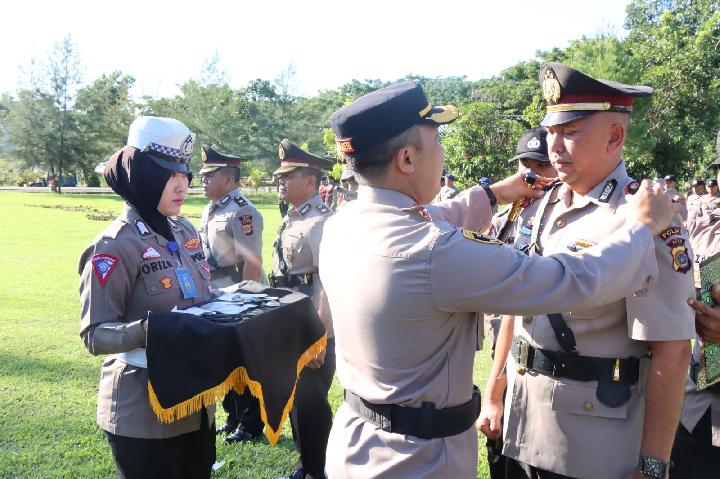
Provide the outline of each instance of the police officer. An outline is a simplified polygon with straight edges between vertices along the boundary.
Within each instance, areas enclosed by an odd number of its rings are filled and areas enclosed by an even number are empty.
[[[333,213],[317,194],[322,171],[332,168],[332,163],[301,149],[291,141],[283,139],[279,147],[280,167],[273,172],[279,179],[281,199],[287,201],[290,207],[282,223],[273,248],[273,269],[269,277],[270,285],[293,288],[311,296],[326,329],[328,340],[325,353],[310,363],[303,371],[298,381],[293,408],[290,415],[293,434],[296,446],[300,454],[299,464],[289,477],[293,479],[315,479],[324,477],[325,453],[332,420],[332,413],[327,397],[335,369],[334,336],[332,320],[323,288],[318,276],[319,256],[319,246],[325,220]]]
[[[692,193],[688,195],[686,202],[688,213],[687,221],[691,221],[698,216],[702,216],[702,196],[704,196],[706,192],[705,185],[705,181],[702,179],[694,179],[691,184]]]
[[[508,477],[645,478],[663,479],[667,474],[670,452],[682,401],[682,387],[693,334],[692,312],[685,304],[693,295],[689,241],[678,214],[671,224],[656,237],[654,243],[659,269],[655,284],[593,308],[555,309],[556,313],[523,317],[521,321],[516,321],[511,356],[508,360],[503,454],[508,457]],[[652,95],[652,88],[594,79],[565,65],[550,62],[540,69],[539,78],[548,107],[545,119],[549,156],[564,183],[546,194],[535,217],[532,238],[537,255],[567,251],[580,255],[617,229],[627,210],[625,193],[633,185],[621,157],[634,97]]]
[[[518,163],[518,172],[523,175],[529,172],[541,177],[550,178],[556,177],[557,173],[550,162],[547,151],[546,130],[542,127],[538,127],[526,131],[520,138],[517,144],[515,156],[510,159],[507,163]],[[533,199],[521,210],[515,222],[508,223],[508,217],[512,208],[507,208],[503,212],[493,215],[493,222],[492,235],[496,236],[504,228],[509,228],[511,232],[507,236],[504,241],[520,251],[529,252],[534,215],[540,202],[539,199]],[[502,455],[502,439],[500,435],[492,433],[487,439],[488,462],[491,479],[505,479],[505,459]],[[490,335],[489,339],[494,352],[496,348],[496,342],[500,327],[502,321],[514,322],[514,317],[494,314],[485,314],[484,318]],[[494,384],[496,378],[501,376],[501,371],[491,371],[486,384],[486,392],[484,397],[489,397],[489,391],[501,391],[505,388],[496,388]],[[477,423],[479,428],[484,423],[487,409],[482,409]],[[497,351],[502,357],[506,356],[508,351]],[[499,418],[491,418],[487,420],[499,420]],[[501,345],[507,342],[501,340]]]
[[[713,206],[715,199],[718,198],[718,183],[717,179],[713,178],[708,178],[705,182],[706,188],[707,190],[705,194],[701,196],[700,201],[701,208],[703,215],[708,213],[714,209]]]
[[[354,176],[354,173],[349,168],[345,167],[340,178],[342,186],[335,187],[332,205],[332,209],[335,211],[339,210],[344,204],[357,198],[357,194],[358,184]]]
[[[161,423],[152,411],[148,397],[148,373],[145,352],[148,311],[159,312],[188,307],[210,299],[208,265],[202,257],[202,248],[196,231],[188,221],[178,216],[187,192],[191,174],[189,166],[195,136],[180,122],[171,118],[139,117],[130,126],[127,145],[115,153],[107,163],[104,175],[108,185],[127,202],[123,213],[86,248],[79,261],[81,315],[81,336],[88,351],[95,355],[105,355],[98,392],[97,423],[104,431],[111,448],[119,476],[125,478],[209,478],[215,457],[214,406],[169,424]]]
[[[202,213],[200,232],[204,254],[210,267],[212,287],[221,288],[245,280],[264,281],[262,270],[262,246],[263,218],[253,204],[241,194],[239,185],[241,158],[219,153],[207,145],[202,145],[202,153],[203,166],[200,172],[204,194],[210,201]],[[233,390],[229,391],[223,401],[223,407],[228,415],[225,424],[218,429],[217,433],[231,433],[224,441],[235,442],[256,439],[261,435],[263,427],[260,415],[259,403],[247,387],[243,394],[239,395]]]
[[[720,307],[709,308],[697,301],[689,302],[697,312],[695,316],[698,339],[695,343],[690,371],[686,383],[682,414],[676,435],[672,453],[673,466],[670,471],[670,478],[675,479],[696,479],[712,477],[720,470],[720,385],[715,385],[700,391],[696,386],[697,372],[700,361],[700,347],[703,342],[720,343]],[[706,259],[720,252],[720,201],[715,200],[712,209],[687,224],[695,261],[695,287],[700,289],[699,265]],[[720,305],[720,295],[715,291],[712,296],[716,303]],[[720,164],[720,157],[713,164]],[[717,152],[720,156],[720,142]]]
[[[477,435],[472,426],[480,409],[479,395],[472,386],[472,366],[477,343],[477,310],[524,314],[589,306],[650,286],[657,274],[650,229],[633,221],[613,234],[590,255],[560,254],[552,258],[531,257],[474,232],[450,225],[436,207],[413,208],[428,203],[439,191],[437,180],[443,167],[444,151],[438,138],[438,126],[452,122],[459,115],[453,106],[431,106],[420,86],[411,81],[395,84],[359,98],[332,114],[330,121],[339,146],[360,184],[358,198],[326,222],[320,249],[320,274],[333,314],[337,345],[338,377],[345,390],[345,402],[337,411],[328,447],[326,471],[330,478],[349,477],[430,477],[475,478],[477,474]],[[494,202],[509,203],[524,196],[535,197],[518,174],[479,191],[487,199],[482,213],[484,226],[489,223]],[[672,209],[669,200],[645,184],[636,199],[664,212],[653,228],[656,233],[669,224]],[[652,224],[649,217],[642,216],[642,221]]]
[[[441,187],[439,198],[440,201],[453,198],[459,193],[459,189],[453,184],[456,178],[453,174],[448,174],[445,178],[445,185]]]
[[[683,220],[688,220],[688,210],[685,197],[681,195],[677,188],[678,184],[677,180],[675,175],[667,175],[663,178],[666,184],[666,192],[676,198],[678,205],[678,212]]]

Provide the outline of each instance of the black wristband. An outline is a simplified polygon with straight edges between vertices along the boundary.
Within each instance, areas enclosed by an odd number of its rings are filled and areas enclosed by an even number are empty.
[[[490,203],[490,207],[493,208],[497,205],[497,199],[495,195],[489,186],[481,185],[480,186],[486,193]]]

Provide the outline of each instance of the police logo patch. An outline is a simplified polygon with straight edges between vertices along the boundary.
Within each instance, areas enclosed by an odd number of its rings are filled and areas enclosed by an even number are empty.
[[[141,236],[147,236],[151,234],[150,230],[148,228],[145,223],[141,220],[137,220],[135,223],[138,231]]]
[[[249,235],[252,234],[253,230],[252,225],[252,216],[250,215],[240,215],[239,219],[242,225],[243,231],[245,235]]]
[[[161,279],[160,278],[160,283],[164,289],[168,289],[172,288],[172,281],[170,277],[168,276],[166,276]]]
[[[201,248],[201,244],[200,241],[196,238],[188,238],[183,244],[185,248],[189,250]]]
[[[91,261],[96,276],[101,286],[104,286],[110,275],[120,261],[117,257],[107,254],[96,254],[92,256]]]
[[[310,204],[306,204],[300,208],[299,213],[303,215],[304,215],[311,209],[311,205]]]
[[[194,138],[192,134],[189,134],[183,142],[181,146],[181,152],[185,157],[189,157],[192,153],[194,144]]]
[[[598,199],[599,202],[608,203],[611,197],[617,186],[617,181],[614,179],[612,179],[607,181]]]
[[[144,260],[146,260],[160,258],[161,256],[153,247],[149,247],[144,249],[140,257]]]
[[[461,234],[467,239],[484,244],[499,245],[505,244],[503,242],[493,238],[491,238],[474,231],[463,229]]]
[[[687,273],[691,267],[691,262],[688,255],[688,251],[683,238],[672,238],[665,244],[670,248],[673,261],[673,268],[676,272]]]
[[[248,204],[247,200],[246,200],[241,196],[239,195],[235,197],[234,200],[240,207],[245,206]]]
[[[355,151],[351,139],[336,139],[337,149],[342,153],[352,153]]]
[[[535,150],[536,149],[540,147],[540,142],[537,138],[533,136],[527,143],[527,148]]]
[[[681,233],[681,228],[678,226],[670,226],[665,230],[661,232],[659,236],[664,240],[667,240],[669,237],[682,234]]]

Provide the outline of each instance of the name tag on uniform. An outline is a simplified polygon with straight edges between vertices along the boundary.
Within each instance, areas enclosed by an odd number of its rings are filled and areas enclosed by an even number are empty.
[[[197,290],[192,277],[188,269],[183,267],[176,269],[176,275],[182,292],[185,299],[196,298],[198,294]]]

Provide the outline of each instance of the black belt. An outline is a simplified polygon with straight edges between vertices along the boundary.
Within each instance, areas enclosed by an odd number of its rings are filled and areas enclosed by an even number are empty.
[[[631,385],[638,383],[640,358],[604,358],[575,355],[558,351],[552,351],[535,348],[522,338],[514,337],[512,345],[512,353],[517,363],[518,374],[523,374],[528,370],[535,371],[549,376],[560,377],[581,381],[589,381],[606,379]]]
[[[398,434],[409,435],[424,439],[447,437],[462,433],[472,426],[479,415],[481,402],[479,389],[474,385],[471,399],[466,403],[456,406],[436,410],[434,403],[424,402],[422,406],[418,408],[400,406],[392,404],[377,404],[369,402],[349,390],[345,390],[345,401],[356,414],[384,431]]]
[[[268,277],[269,282],[272,287],[296,287],[304,285],[313,285],[313,273],[307,273],[305,274],[299,274],[277,275],[269,274]]]
[[[239,265],[233,265],[222,267],[217,267],[212,270],[213,279],[217,279],[228,276],[236,283],[243,281],[243,265],[241,264]]]

